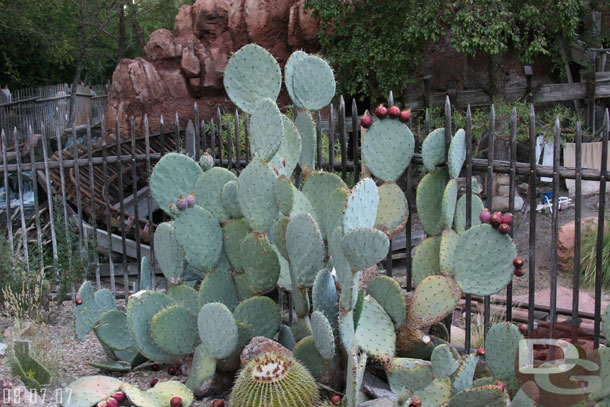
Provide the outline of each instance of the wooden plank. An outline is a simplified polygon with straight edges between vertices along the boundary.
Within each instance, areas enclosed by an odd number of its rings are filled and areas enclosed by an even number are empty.
[[[123,241],[121,236],[113,233],[110,234],[110,239],[107,231],[98,228],[94,231],[92,226],[84,222],[84,228],[87,233],[96,233],[98,249],[102,249],[106,251],[110,250],[115,253],[122,255],[123,253]],[[137,259],[137,245],[135,241],[125,238],[125,256],[132,259]],[[140,244],[141,256],[146,256],[150,258],[150,246],[142,243]],[[118,264],[115,264],[115,268],[117,268]]]

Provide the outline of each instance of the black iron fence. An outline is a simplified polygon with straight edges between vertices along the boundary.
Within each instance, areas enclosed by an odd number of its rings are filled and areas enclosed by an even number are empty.
[[[27,277],[42,270],[61,281],[61,274],[81,266],[83,274],[95,278],[97,287],[108,286],[116,296],[127,297],[138,279],[141,257],[148,256],[155,271],[155,262],[151,244],[156,224],[164,219],[152,198],[147,184],[154,163],[168,151],[182,151],[197,159],[207,150],[218,164],[238,173],[251,159],[247,118],[237,113],[225,115],[218,109],[214,120],[200,120],[196,104],[192,121],[182,124],[177,116],[170,125],[161,118],[159,133],[150,134],[147,117],[138,133],[133,118],[129,128],[102,129],[103,136],[94,144],[89,125],[83,144],[75,143],[66,151],[62,144],[61,129],[56,129],[55,137],[44,137],[40,146],[30,149],[28,158],[15,153],[14,162],[9,162],[7,152],[12,138],[15,143],[18,134],[2,132],[3,160],[0,169],[3,185],[0,195],[0,212],[4,212],[4,236],[8,243],[12,273],[22,269]],[[574,339],[584,333],[593,339],[596,347],[604,340],[601,334],[602,294],[602,268],[608,144],[610,121],[606,110],[602,135],[603,144],[601,168],[582,168],[582,129],[577,125],[575,137],[575,168],[560,166],[560,148],[562,131],[559,121],[554,122],[553,166],[539,166],[536,151],[537,122],[533,105],[529,114],[529,163],[517,162],[517,141],[518,117],[515,109],[509,122],[510,161],[493,160],[496,134],[496,116],[492,105],[489,120],[487,158],[473,158],[472,117],[469,106],[466,116],[467,155],[462,177],[465,183],[467,226],[471,225],[472,178],[479,173],[486,181],[486,206],[492,208],[494,174],[506,174],[509,179],[508,212],[515,212],[516,184],[519,177],[528,179],[529,196],[522,212],[529,219],[529,244],[522,256],[528,260],[527,303],[523,305],[514,302],[512,282],[502,296],[480,298],[466,294],[460,307],[465,333],[464,345],[468,349],[472,346],[473,316],[478,317],[481,304],[482,328],[486,332],[493,314],[500,308],[506,320],[526,323],[529,333],[541,326],[549,328],[551,337],[559,333],[558,315],[572,317],[566,324]],[[330,106],[327,120],[317,113],[317,168],[336,172],[349,184],[354,184],[361,176],[360,138],[361,129],[355,101],[351,102],[350,117],[344,101],[341,97],[337,106]],[[582,194],[581,184],[584,180],[599,181],[599,198],[594,299],[594,312],[583,312],[579,309]],[[407,291],[412,291],[412,249],[424,237],[417,227],[414,189],[422,162],[421,153],[416,155],[399,181],[405,191],[412,212],[404,231],[391,241],[390,252],[384,265],[387,275],[397,277]],[[559,203],[560,183],[566,179],[575,180],[575,248],[572,281],[573,302],[571,309],[557,308]],[[537,281],[536,247],[539,199],[535,193],[540,185],[540,177],[552,177],[551,226],[550,302],[548,306],[536,305]],[[451,103],[446,98],[444,123],[448,142],[456,129],[452,122]],[[431,131],[431,121],[426,110],[420,124],[410,123],[410,127],[419,129],[419,142]],[[31,203],[27,199],[25,187],[28,180],[38,181],[39,188],[33,187]],[[152,285],[163,286],[165,281],[156,277]],[[37,158],[37,148],[42,149],[42,160]],[[28,219],[28,205],[34,215]],[[389,104],[394,104],[390,93]]]

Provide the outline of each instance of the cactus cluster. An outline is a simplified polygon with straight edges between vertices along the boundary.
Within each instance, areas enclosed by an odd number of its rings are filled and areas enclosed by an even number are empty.
[[[214,165],[205,153],[199,163],[184,154],[168,153],[155,166],[149,183],[154,200],[172,219],[157,226],[154,241],[155,258],[169,284],[166,292],[152,290],[148,260],[143,260],[140,290],[129,298],[126,314],[116,309],[111,293],[101,290],[95,293],[88,282],[79,291],[80,304],[76,306],[76,334],[81,339],[93,329],[111,360],[103,363],[119,370],[133,367],[145,359],[167,362],[194,354],[186,387],[195,392],[218,371],[236,371],[240,364],[239,355],[251,338],[259,336],[275,339],[293,352],[296,361],[285,361],[292,367],[301,362],[318,382],[330,383],[344,366],[347,375],[344,407],[356,407],[367,361],[374,359],[385,368],[393,389],[408,401],[414,395],[437,406],[448,400],[456,406],[505,396],[495,385],[476,392],[472,382],[477,354],[461,360],[452,349],[426,334],[426,329],[442,320],[454,309],[463,292],[482,295],[498,292],[510,281],[515,250],[511,238],[484,224],[466,230],[464,197],[458,198],[457,177],[465,159],[465,135],[458,130],[449,149],[447,168],[435,168],[445,162],[444,132],[436,130],[424,143],[424,164],[431,172],[418,184],[417,209],[428,238],[418,247],[413,264],[415,292],[407,298],[396,281],[381,274],[370,282],[365,293],[360,288],[361,271],[376,265],[387,256],[390,240],[404,228],[410,212],[406,197],[396,182],[410,163],[416,143],[406,123],[389,115],[371,123],[362,143],[363,161],[375,178],[365,178],[350,189],[339,176],[315,169],[316,134],[311,112],[330,104],[335,87],[332,70],[323,59],[297,50],[284,69],[284,83],[298,111],[294,123],[275,105],[282,80],[281,70],[272,55],[257,45],[246,45],[232,56],[225,73],[225,90],[235,105],[250,115],[253,160],[238,175]],[[282,325],[281,310],[268,294],[280,287],[292,291],[297,318],[292,326]],[[162,395],[146,393],[122,384],[118,385],[136,405],[154,405]],[[297,166],[301,168],[302,182],[299,190],[291,180]],[[201,280],[197,290],[187,284],[187,274]],[[479,215],[482,204],[474,203],[473,222]],[[265,385],[245,393],[272,391]],[[437,362],[415,359],[422,355]],[[308,400],[317,401],[317,391]]]

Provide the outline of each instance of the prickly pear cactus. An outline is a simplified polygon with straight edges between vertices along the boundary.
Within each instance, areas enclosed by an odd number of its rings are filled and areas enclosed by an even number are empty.
[[[51,378],[51,375],[47,369],[37,360],[30,354],[30,343],[25,341],[15,341],[13,344],[13,350],[12,354],[9,358],[9,363],[13,375],[20,378],[28,389],[38,391],[49,383]]]

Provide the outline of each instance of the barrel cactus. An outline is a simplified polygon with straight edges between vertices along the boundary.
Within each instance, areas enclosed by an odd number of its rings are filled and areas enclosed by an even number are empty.
[[[239,373],[230,397],[232,405],[247,407],[280,407],[284,406],[305,407],[317,407],[319,402],[319,396],[315,380],[306,368],[299,362],[293,358],[278,354],[265,353],[250,361]]]

